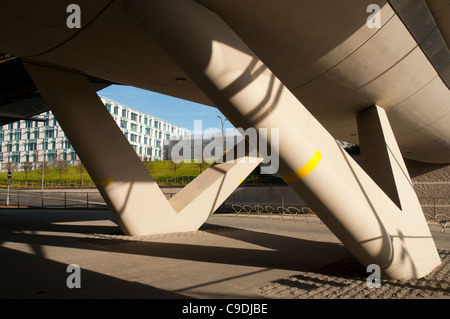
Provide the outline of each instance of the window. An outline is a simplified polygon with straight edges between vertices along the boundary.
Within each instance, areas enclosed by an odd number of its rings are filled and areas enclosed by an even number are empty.
[[[131,131],[136,132],[137,130],[137,125],[133,123],[131,123],[130,126]]]
[[[57,155],[55,151],[50,151],[47,155],[48,162],[53,162],[57,159]]]
[[[39,139],[39,130],[35,130],[34,133],[34,139]]]
[[[122,128],[126,129],[127,127],[127,121],[125,120],[121,120],[121,128]]]
[[[26,120],[25,123],[25,127],[27,128],[31,128],[33,123],[32,121],[28,120]]]
[[[118,106],[114,106],[114,114],[117,115],[118,115],[118,114],[119,110],[118,112],[119,108]]]
[[[130,134],[130,141],[132,142],[136,142],[136,135],[134,134]]]
[[[127,117],[127,110],[126,109],[122,109],[122,117]]]
[[[27,151],[32,151],[37,150],[37,142],[35,141],[30,141],[27,146]]]
[[[146,135],[150,135],[151,133],[150,128],[148,127],[145,128],[145,133]]]
[[[135,113],[131,113],[131,120],[136,121],[137,121],[137,114]]]
[[[11,157],[11,162],[15,163],[19,163],[20,161],[20,153],[13,153]]]
[[[45,132],[45,138],[51,138],[55,137],[54,130],[55,129],[47,129]]]
[[[72,148],[72,146],[69,140],[67,138],[64,142],[64,147],[62,147],[67,149]]]

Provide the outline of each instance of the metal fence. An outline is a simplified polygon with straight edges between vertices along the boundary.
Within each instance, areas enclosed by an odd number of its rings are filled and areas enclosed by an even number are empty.
[[[20,190],[14,189],[9,191],[6,189],[0,189],[0,202],[9,207],[24,208],[28,207],[33,208],[72,208],[95,209],[107,209],[107,205],[99,193],[95,191],[84,190],[72,191],[74,190],[66,191],[51,191],[47,190],[43,191],[31,190]]]
[[[96,188],[72,189],[21,189],[14,187],[9,188],[0,188],[0,204],[13,208],[60,208],[103,209],[108,209],[107,205]],[[304,201],[296,195],[291,195],[281,194],[273,196],[267,196],[267,194],[256,196],[253,194],[242,192],[242,194],[235,192],[217,209],[216,213],[233,213],[237,216],[265,216],[272,218],[277,216],[284,219],[313,216],[314,212],[308,208]],[[426,218],[428,222],[435,221],[442,225],[444,233],[450,218],[450,198],[444,197],[421,197],[419,200]],[[168,200],[181,188],[165,188],[163,190]]]

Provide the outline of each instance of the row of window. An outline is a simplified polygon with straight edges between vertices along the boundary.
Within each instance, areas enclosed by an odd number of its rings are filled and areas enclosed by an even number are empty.
[[[26,151],[33,151],[38,150],[38,143],[36,140],[27,140],[22,144],[23,146],[23,150]],[[55,140],[51,141],[43,140],[43,141],[39,143],[41,145],[43,150],[47,150],[51,149],[56,150],[57,148],[57,143]],[[17,141],[16,143],[7,142],[6,147],[6,152],[10,152],[15,151],[20,151],[20,145]],[[63,149],[71,149],[72,147],[68,139],[65,139],[60,141],[60,148]],[[2,145],[0,142],[0,151],[2,151]]]
[[[10,141],[14,141],[22,140],[22,138],[24,138],[28,140],[31,139],[39,139],[41,135],[40,133],[43,133],[43,138],[54,138],[58,137],[58,129],[56,128],[49,128],[42,132],[38,130],[23,132],[19,131],[6,133],[7,132],[0,132],[0,141],[5,141],[5,138]]]
[[[38,162],[42,160],[39,157],[38,153],[28,154],[30,153],[22,154],[19,152],[13,152],[10,154],[1,155],[1,159],[7,162],[18,163],[22,162]],[[69,153],[63,152],[59,159],[59,160],[70,161],[77,161],[77,156],[75,152],[71,152]],[[50,162],[58,160],[58,154],[55,152],[49,152],[45,154],[45,161]]]
[[[152,126],[157,129],[159,129],[172,134],[183,135],[187,134],[178,128],[178,129],[171,125],[162,121],[145,116],[131,111],[125,108],[122,108],[121,113],[121,117],[120,124],[121,128],[128,129],[127,125],[128,119],[132,121],[146,125]],[[112,114],[119,115],[119,106],[116,105],[112,106],[110,101],[104,102],[106,107],[111,114],[111,108],[113,109]],[[137,124],[133,123],[130,123],[130,129],[137,132]],[[150,131],[146,131],[146,135],[150,135]],[[150,128],[147,129],[150,130]]]

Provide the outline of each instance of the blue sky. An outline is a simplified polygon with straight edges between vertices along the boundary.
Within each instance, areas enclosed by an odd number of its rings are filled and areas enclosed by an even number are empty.
[[[201,126],[203,130],[212,130],[215,128],[221,131],[221,123],[218,115],[222,116],[222,120],[226,117],[215,108],[195,103],[157,93],[129,86],[116,85],[112,85],[96,93],[102,96],[134,109],[154,116],[167,121],[171,123],[188,129],[193,133],[195,120],[202,120]],[[235,129],[227,120],[224,126],[225,130]]]

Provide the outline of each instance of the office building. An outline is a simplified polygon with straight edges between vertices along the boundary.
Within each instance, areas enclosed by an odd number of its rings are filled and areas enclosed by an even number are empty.
[[[4,125],[0,129],[0,156],[1,170],[23,170],[25,165],[30,169],[39,168],[41,163],[45,163],[49,166],[62,165],[76,165],[80,163],[78,156],[51,111],[36,116],[33,120],[23,120]],[[148,114],[143,113],[104,97],[99,97],[138,155],[143,160],[162,160],[168,157],[164,152],[164,146],[172,138],[190,138],[190,131]]]

